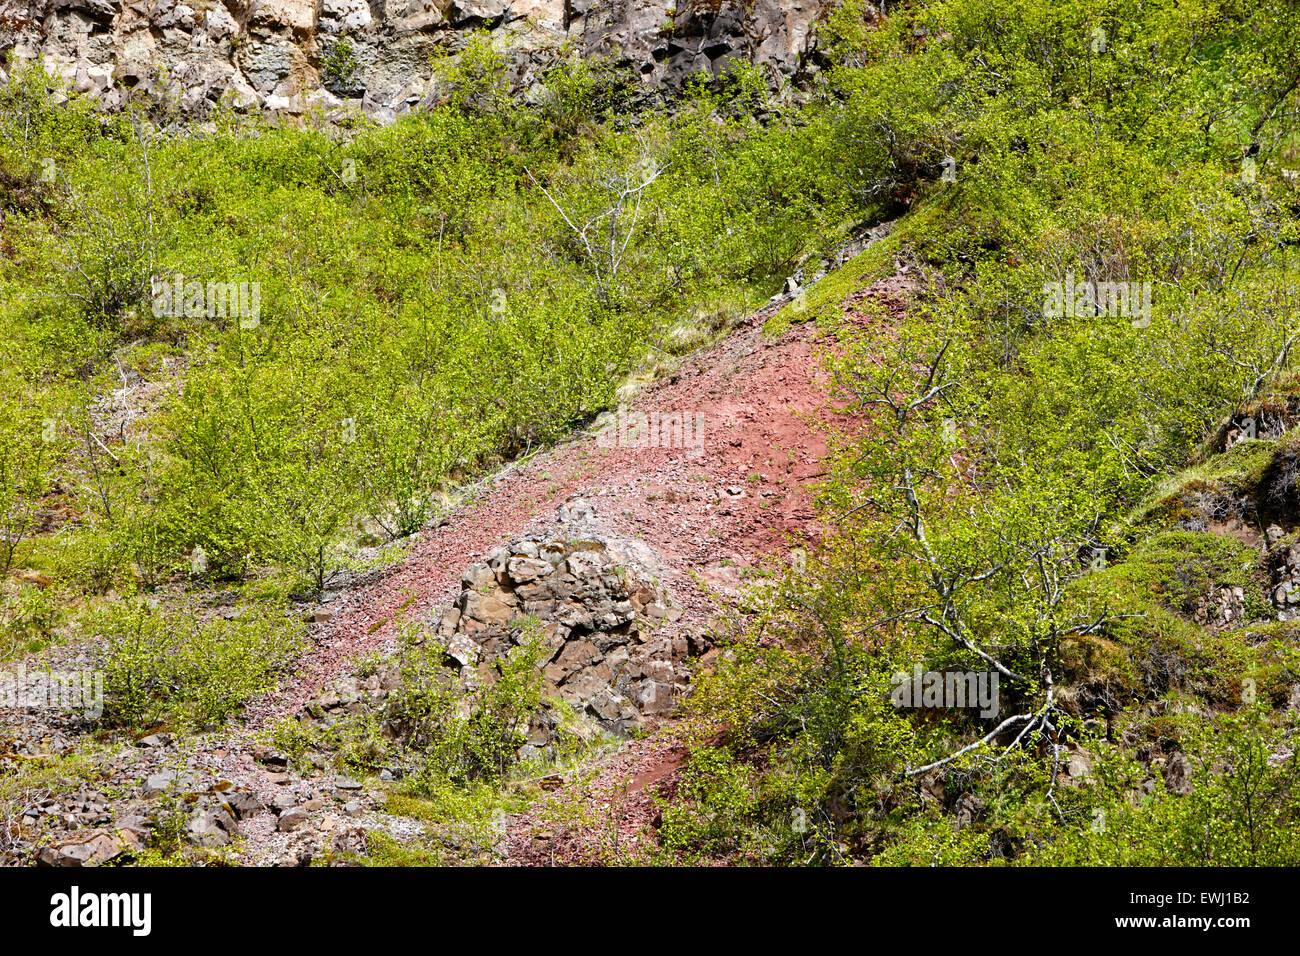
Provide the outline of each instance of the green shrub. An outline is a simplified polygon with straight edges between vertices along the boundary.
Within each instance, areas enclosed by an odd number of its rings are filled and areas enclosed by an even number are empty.
[[[178,605],[153,607],[141,600],[129,599],[101,614],[92,624],[103,639],[102,666],[105,673],[105,721],[139,730],[163,723],[179,722],[198,727],[219,723],[237,713],[249,699],[275,688],[278,672],[298,654],[303,629],[301,623],[273,611],[251,609],[231,618],[206,618],[195,608]]]
[[[543,678],[538,665],[543,648],[537,633],[525,634],[498,667],[496,674],[465,695],[444,663],[445,649],[428,645],[403,667],[402,685],[391,697],[389,716],[400,725],[405,745],[422,755],[417,792],[436,793],[442,780],[454,783],[499,779],[517,760],[516,752],[526,741],[527,722],[541,705]]]

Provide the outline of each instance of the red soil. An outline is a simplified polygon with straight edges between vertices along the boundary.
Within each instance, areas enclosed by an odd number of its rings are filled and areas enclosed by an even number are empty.
[[[824,375],[813,348],[814,326],[796,325],[778,339],[764,335],[761,324],[774,309],[765,309],[744,320],[724,341],[690,357],[676,372],[640,392],[627,411],[698,415],[703,428],[699,454],[688,447],[600,447],[591,432],[569,440],[504,473],[442,527],[422,533],[402,563],[375,583],[343,594],[332,606],[336,618],[314,629],[312,650],[299,662],[291,683],[278,694],[256,703],[248,712],[251,726],[294,712],[362,655],[390,646],[402,623],[431,617],[456,597],[462,570],[498,546],[531,529],[553,523],[559,505],[577,495],[594,505],[601,527],[614,536],[641,538],[660,555],[664,579],[691,616],[705,623],[717,609],[714,597],[733,595],[741,582],[741,571],[818,537],[810,484],[821,474],[828,443],[815,424],[829,412]],[[717,595],[703,594],[691,575],[698,574]]]
[[[533,529],[554,524],[558,506],[578,496],[593,505],[602,530],[610,535],[641,538],[659,554],[664,581],[685,608],[684,622],[706,627],[736,598],[744,568],[782,559],[791,547],[816,543],[820,531],[813,498],[815,480],[823,473],[828,441],[821,427],[834,414],[813,324],[795,325],[777,338],[763,333],[763,324],[784,302],[753,313],[720,342],[689,357],[677,371],[639,392],[627,411],[697,416],[703,430],[698,454],[688,447],[603,447],[592,432],[577,436],[500,474],[445,525],[421,534],[403,562],[375,583],[346,592],[332,606],[336,618],[313,629],[314,648],[299,663],[289,687],[249,708],[250,732],[274,717],[294,713],[329,681],[347,673],[357,658],[391,646],[402,622],[429,619],[455,598],[463,570],[498,546]],[[671,795],[685,752],[668,721],[656,735],[627,743],[580,781],[576,776],[508,826],[507,860],[516,865],[612,861],[645,844],[659,816],[654,794]],[[848,321],[864,326],[871,322],[853,306],[866,296],[876,297],[896,316],[906,290],[896,277],[853,296],[844,304]],[[547,810],[576,802],[609,828],[555,824]]]

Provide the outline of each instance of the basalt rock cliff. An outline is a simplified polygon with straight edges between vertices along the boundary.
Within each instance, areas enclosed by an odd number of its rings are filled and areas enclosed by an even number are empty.
[[[509,0],[89,0],[0,0],[0,83],[15,69],[39,59],[48,73],[112,111],[135,99],[168,103],[183,118],[203,117],[216,105],[289,114],[357,110],[381,121],[436,103],[446,94],[434,64],[457,55],[474,35],[486,32],[494,48],[507,57],[511,89],[523,95],[544,96],[539,77],[561,59],[576,56],[597,60],[616,71],[638,100],[670,97],[696,75],[721,76],[737,58],[760,65],[774,88],[801,84],[814,67],[815,25],[825,6],[820,0]]]

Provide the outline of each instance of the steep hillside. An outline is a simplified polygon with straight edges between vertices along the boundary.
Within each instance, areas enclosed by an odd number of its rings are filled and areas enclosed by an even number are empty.
[[[149,6],[94,2],[6,5],[0,38],[0,772],[0,853],[8,865],[598,864],[1256,866],[1300,861],[1300,647],[1295,347],[1300,334],[1300,26],[1285,0],[1125,3],[1103,12],[1084,2],[780,3]]]
[[[498,641],[517,642],[530,625],[544,630],[544,695],[521,713],[531,728],[509,780],[536,776],[539,758],[548,787],[604,771],[606,753],[633,732],[653,731],[674,714],[696,668],[716,656],[715,645],[751,577],[813,546],[821,535],[811,485],[825,470],[828,385],[816,351],[817,326],[801,323],[773,336],[764,323],[790,309],[790,293],[737,324],[719,343],[687,356],[583,434],[492,474],[432,528],[411,537],[401,558],[365,573],[338,575],[305,615],[312,621],[304,647],[284,665],[291,677],[248,702],[237,725],[183,737],[156,729],[135,743],[85,751],[84,721],[34,713],[11,727],[10,759],[90,760],[89,780],[36,806],[42,837],[38,846],[19,842],[9,850],[16,862],[28,852],[49,863],[106,862],[157,839],[168,793],[194,795],[180,837],[205,848],[236,846],[241,863],[303,863],[383,847],[385,838],[447,862],[462,858],[464,834],[456,825],[422,834],[410,819],[447,810],[435,803],[389,795],[391,781],[418,782],[422,764],[408,695],[424,667],[467,678],[459,693],[470,696],[478,679],[498,683],[507,657],[493,657]],[[59,646],[23,659],[30,670],[67,671],[96,660],[99,642]],[[527,808],[534,783],[509,784],[505,796],[476,809],[479,815]],[[501,816],[499,833],[469,843],[470,853],[506,853],[515,832],[513,816]],[[220,593],[199,614],[222,616]],[[616,573],[588,581],[588,568]]]

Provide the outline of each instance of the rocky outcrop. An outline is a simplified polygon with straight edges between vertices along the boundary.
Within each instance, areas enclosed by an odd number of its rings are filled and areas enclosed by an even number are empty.
[[[520,93],[538,93],[541,73],[573,51],[611,63],[637,93],[652,98],[679,90],[695,75],[721,76],[736,58],[765,66],[774,86],[806,74],[815,23],[823,5],[817,0],[592,0],[168,0],[0,0],[0,51],[14,66],[42,59],[46,70],[73,89],[97,98],[106,110],[120,109],[131,98],[148,98],[174,106],[185,117],[201,117],[218,104],[292,114],[352,107],[381,121],[438,102],[446,93],[436,81],[433,61],[460,52],[474,31],[489,31],[495,47],[509,56],[511,85]]]
[[[474,689],[494,683],[516,648],[539,639],[545,704],[531,716],[519,758],[552,757],[562,731],[553,699],[561,699],[590,731],[622,735],[672,711],[690,684],[689,659],[708,648],[703,631],[679,622],[683,612],[656,577],[654,556],[642,542],[538,533],[499,549],[464,571],[459,597],[428,624],[406,655],[423,655],[434,646],[457,693],[467,698]],[[367,710],[378,715],[389,738],[405,737],[400,715],[387,706],[392,694],[400,701],[405,661],[401,653],[364,675],[334,682],[298,716],[303,723],[327,728]]]
[[[55,867],[114,865],[138,860],[149,850],[164,847],[170,852],[182,846],[229,856],[242,850],[250,829],[273,834],[265,861],[290,866],[306,865],[315,857],[355,854],[365,842],[359,821],[380,806],[380,800],[352,779],[324,774],[310,780],[288,771],[286,757],[258,744],[236,761],[241,771],[229,780],[215,771],[213,756],[181,746],[166,733],[148,735],[134,745],[106,755],[98,766],[97,780],[56,791],[32,791],[0,804],[0,866],[32,864]],[[31,726],[41,742],[15,746],[15,750],[59,751],[61,741]]]
[[[469,681],[486,679],[520,637],[519,621],[532,619],[540,626],[545,649],[544,672],[548,694],[564,699],[609,730],[623,734],[649,717],[668,713],[689,682],[686,659],[705,650],[704,637],[696,631],[665,627],[679,619],[682,613],[636,552],[648,550],[634,542],[614,542],[602,539],[568,540],[540,536],[522,539],[493,553],[485,562],[470,567],[462,579],[463,589],[455,604],[441,616],[435,633],[448,642],[449,656]]]
[[[1271,525],[1266,532],[1272,548],[1269,556],[1271,596],[1273,604],[1277,611],[1277,620],[1282,621],[1300,620],[1300,544],[1293,535],[1285,537],[1282,529],[1276,525]]]
[[[582,4],[582,42],[587,56],[603,56],[658,86],[679,89],[693,76],[723,74],[732,60],[747,60],[764,64],[787,77],[794,77],[802,66],[801,59],[810,46],[810,31],[823,5],[815,0],[756,0],[747,3],[734,0],[706,0],[702,2],[664,3],[617,0],[604,3]]]

